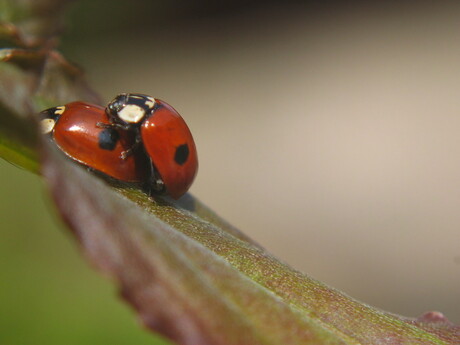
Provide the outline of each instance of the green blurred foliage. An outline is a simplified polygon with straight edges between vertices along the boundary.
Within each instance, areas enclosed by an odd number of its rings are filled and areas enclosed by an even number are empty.
[[[98,274],[83,260],[74,240],[54,213],[52,204],[47,196],[39,177],[20,169],[0,160],[0,278],[0,344],[16,345],[91,344],[169,344],[142,328],[137,321],[135,313],[123,302],[117,296],[112,284]]]

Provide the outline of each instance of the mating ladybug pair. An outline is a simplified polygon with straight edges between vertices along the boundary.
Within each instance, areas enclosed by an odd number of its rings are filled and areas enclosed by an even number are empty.
[[[194,180],[198,167],[196,148],[193,138],[185,122],[175,109],[165,102],[142,94],[120,94],[104,108],[99,106],[82,102],[75,102],[42,111],[41,130],[49,136],[66,155],[82,164],[119,180],[136,183],[148,183],[150,191],[160,194],[167,194],[176,199],[186,192]]]

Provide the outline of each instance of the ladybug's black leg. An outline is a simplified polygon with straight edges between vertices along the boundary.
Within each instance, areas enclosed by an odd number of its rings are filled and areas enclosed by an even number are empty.
[[[97,122],[96,125],[97,128],[106,129],[113,129],[115,126],[113,124],[109,123]]]
[[[97,122],[96,125],[96,127],[104,129],[114,129],[129,130],[131,129],[129,125],[125,125],[116,123],[111,123]]]
[[[161,178],[152,162],[151,161],[149,165],[150,167],[150,174],[146,188],[149,195],[151,196],[160,194],[164,194],[166,190],[166,188],[162,179]]]
[[[139,146],[141,142],[141,138],[139,133],[138,135],[137,133],[134,144],[129,148],[128,149],[121,152],[120,157],[124,160],[126,159],[134,153],[134,152]]]

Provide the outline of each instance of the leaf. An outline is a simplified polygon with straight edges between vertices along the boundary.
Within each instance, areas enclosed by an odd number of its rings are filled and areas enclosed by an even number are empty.
[[[124,298],[135,307],[144,323],[149,327],[166,335],[180,344],[430,344],[458,344],[460,340],[460,328],[452,325],[439,313],[432,313],[418,319],[403,318],[374,309],[288,267],[253,243],[240,233],[207,211],[202,214],[195,212],[203,209],[200,203],[188,195],[184,203],[162,198],[150,199],[140,191],[118,184],[110,188],[45,145],[44,172],[59,210],[77,237],[90,261],[118,282]]]

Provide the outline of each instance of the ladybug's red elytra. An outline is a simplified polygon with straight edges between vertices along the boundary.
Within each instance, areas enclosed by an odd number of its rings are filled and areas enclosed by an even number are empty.
[[[198,167],[198,161],[195,143],[188,127],[183,119],[175,109],[165,102],[143,94],[129,93],[118,94],[108,105],[106,109],[107,114],[113,126],[135,134],[137,142],[141,143],[151,160],[153,168],[152,185],[154,189],[165,188],[167,194],[176,199],[185,193],[190,187],[196,175]]]
[[[41,124],[42,132],[48,135],[67,156],[80,163],[116,179],[127,182],[144,183],[149,177],[149,160],[141,149],[137,150],[127,157],[122,157],[123,153],[135,145],[136,137],[134,133],[113,128],[101,128],[97,123],[110,123],[103,107],[83,102],[73,102],[68,104],[44,110],[41,114]]]

